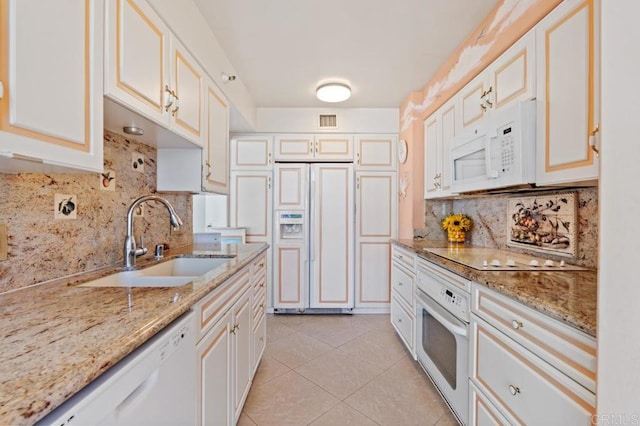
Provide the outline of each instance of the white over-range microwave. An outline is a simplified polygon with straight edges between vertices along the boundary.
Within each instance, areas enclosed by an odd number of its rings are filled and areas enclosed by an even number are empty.
[[[454,138],[452,143],[450,161],[452,180],[452,191],[456,193],[494,189],[535,183],[536,129],[536,107],[535,100],[527,100],[507,108],[494,112],[475,127]]]

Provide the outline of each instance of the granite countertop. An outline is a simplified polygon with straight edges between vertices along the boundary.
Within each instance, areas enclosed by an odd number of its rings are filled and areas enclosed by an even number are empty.
[[[448,243],[441,241],[415,240],[398,240],[393,243],[417,253],[421,257],[475,282],[482,284],[551,317],[561,321],[594,337],[596,336],[597,302],[597,272],[593,270],[585,271],[542,272],[532,271],[483,271],[474,269],[425,251],[425,248],[447,247]]]
[[[237,256],[187,285],[170,288],[145,288],[81,287],[77,284],[117,272],[121,267],[112,267],[76,276],[51,281],[0,295],[0,328],[2,335],[0,346],[0,424],[33,424],[80,390],[173,321],[189,310],[192,306],[269,247],[265,244],[243,244],[214,246],[196,245],[166,251],[164,260],[179,256]],[[152,256],[138,259],[138,267],[158,262]]]

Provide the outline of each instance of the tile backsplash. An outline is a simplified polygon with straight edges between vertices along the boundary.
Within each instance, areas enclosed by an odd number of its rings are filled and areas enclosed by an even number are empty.
[[[19,288],[43,281],[121,263],[126,224],[126,214],[129,206],[137,197],[156,192],[156,149],[105,130],[104,139],[104,169],[112,173],[106,178],[98,173],[66,174],[0,174],[0,223],[8,224],[8,259],[0,262],[0,292]],[[191,194],[161,194],[172,204],[184,223],[180,231],[171,235],[168,215],[164,206],[155,202],[145,203],[142,216],[134,218],[134,230],[137,242],[140,235],[144,235],[145,245],[151,254],[156,244],[166,243],[172,248],[190,243],[192,236],[192,217]],[[134,156],[143,159],[141,164],[133,161]]]
[[[468,233],[467,242],[475,245],[530,253],[532,252],[507,246],[507,209],[508,199],[519,194],[498,194],[447,200],[425,200],[425,228],[414,230],[414,237],[437,240],[446,238],[446,232],[441,229],[441,221],[448,214],[452,212],[465,214],[473,219],[474,223],[473,229]],[[552,259],[560,260],[564,259],[571,263],[587,267],[596,268],[598,263],[598,188],[594,187],[576,189],[577,197],[578,222],[577,237],[578,244],[576,257],[569,259],[551,254],[545,256]],[[552,194],[566,191],[546,191],[526,194],[533,196],[547,194]]]

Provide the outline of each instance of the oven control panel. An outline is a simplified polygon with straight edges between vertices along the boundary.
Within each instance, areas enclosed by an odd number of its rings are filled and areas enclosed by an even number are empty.
[[[470,294],[465,292],[455,285],[449,282],[441,276],[434,274],[427,270],[419,267],[417,275],[417,287],[437,302],[448,311],[459,319],[468,323],[470,316]]]

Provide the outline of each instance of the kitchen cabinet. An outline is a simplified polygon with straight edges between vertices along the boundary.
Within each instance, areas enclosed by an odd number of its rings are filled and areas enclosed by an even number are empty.
[[[233,138],[231,142],[231,170],[271,170],[273,163],[273,136],[243,136]]]
[[[424,185],[425,191],[424,195],[425,199],[443,197],[451,194],[451,179],[450,150],[454,138],[459,132],[459,121],[456,116],[457,110],[457,99],[455,98],[446,103],[425,120],[424,125],[424,148],[425,180]]]
[[[482,118],[493,112],[519,101],[530,99],[536,95],[536,67],[535,32],[531,30],[515,43],[460,91],[456,96],[459,100],[461,130],[467,130],[478,124]]]
[[[253,299],[253,336],[252,359],[252,374],[255,374],[263,354],[266,347],[266,304],[267,260],[266,254],[256,259],[252,264]]]
[[[396,170],[397,148],[397,135],[357,135],[355,139],[356,170]]]
[[[392,291],[391,312],[390,319],[393,326],[414,359],[417,359],[415,347],[416,335],[415,300],[416,258],[416,254],[395,245],[393,245],[391,256],[391,285]]]
[[[103,43],[104,1],[56,2],[44,2],[38,5],[16,0],[3,0],[0,6],[0,172],[73,172],[82,171],[103,172]]]
[[[263,276],[254,266],[250,264],[197,304],[196,311],[200,321],[201,338],[196,347],[199,383],[198,388],[198,424],[207,425],[232,425],[236,424],[247,396],[256,367],[262,352],[256,360],[254,349],[254,316],[253,303],[254,281]],[[264,257],[253,262],[264,262]]]
[[[229,103],[224,96],[210,80],[207,80],[206,103],[206,143],[204,147],[202,158],[204,162],[202,175],[203,181],[203,191],[225,194],[229,193]]]
[[[290,135],[279,135],[275,137],[275,160],[280,161],[353,161],[353,137],[350,135],[330,134],[322,135],[300,134],[294,134]]]
[[[529,308],[474,283],[472,287],[471,348],[471,398],[472,420],[479,402],[473,400],[480,397],[488,413],[496,412],[512,424],[540,424],[552,419],[559,424],[589,424],[595,411],[595,339]],[[476,425],[483,416],[477,414]]]
[[[356,308],[388,308],[391,301],[391,294],[390,283],[391,275],[389,258],[391,254],[391,239],[396,238],[396,199],[396,173],[392,171],[385,172],[369,171],[357,171],[356,176],[356,220],[355,224],[356,234],[355,241],[356,247],[355,258]]]
[[[108,2],[107,9],[105,48],[105,95],[127,108],[154,122],[201,148],[205,143],[204,112],[203,104],[204,96],[204,71],[145,0],[118,0]]]
[[[202,148],[195,147],[189,148],[158,148],[157,153],[157,191],[183,191],[195,193],[208,192],[224,194],[228,193],[229,183],[228,126],[228,105],[225,98],[210,80],[206,78],[207,86],[207,101],[205,107],[207,119],[205,124],[206,134],[206,145]]]
[[[536,183],[540,185],[547,184],[564,184],[598,179],[597,139],[599,135],[599,55],[598,2],[594,0],[565,0],[539,22],[535,29],[538,54],[537,73],[538,78],[537,93],[537,163]]]

